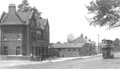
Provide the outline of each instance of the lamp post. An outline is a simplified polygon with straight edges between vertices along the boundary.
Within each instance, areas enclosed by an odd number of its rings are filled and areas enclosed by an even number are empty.
[[[48,53],[49,51],[49,62],[51,62],[51,46],[48,46],[49,49]]]

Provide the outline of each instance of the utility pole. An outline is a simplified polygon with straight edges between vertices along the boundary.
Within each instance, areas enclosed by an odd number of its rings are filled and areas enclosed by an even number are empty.
[[[48,46],[49,49],[48,53],[49,51],[49,62],[51,62],[51,46]]]
[[[98,35],[98,47],[99,45],[99,33]]]
[[[98,44],[97,49],[97,53],[99,53],[99,33],[98,35]]]

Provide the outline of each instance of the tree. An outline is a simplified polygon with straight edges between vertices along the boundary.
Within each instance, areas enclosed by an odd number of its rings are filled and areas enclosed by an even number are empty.
[[[120,0],[94,0],[96,1],[92,1],[89,3],[91,4],[86,6],[88,10],[89,14],[93,14],[92,17],[93,18],[87,18],[89,21],[91,26],[92,25],[96,26],[97,25],[101,27],[104,26],[108,26],[109,29],[115,28],[120,26],[119,22],[120,14],[120,9],[119,11],[120,7]]]
[[[34,6],[31,10],[33,10],[35,12],[36,16],[43,18],[41,16],[42,12],[39,12],[38,9],[37,10]]]
[[[85,36],[86,41],[87,40],[87,36]]]
[[[120,46],[120,41],[117,37],[113,42],[113,45],[118,46]]]
[[[61,44],[61,42],[59,41],[57,42],[55,43],[57,44]]]
[[[91,42],[91,39],[87,40]]]
[[[18,11],[27,12],[31,10],[32,9],[30,5],[29,7],[29,4],[27,0],[23,0],[22,2],[23,3],[18,6]]]
[[[42,13],[38,11],[39,10],[34,7],[29,6],[29,4],[27,0],[23,0],[21,5],[20,3],[18,6],[18,11],[24,12],[28,12],[31,11],[29,12],[34,11],[36,17],[37,16],[42,18],[41,15]]]
[[[73,34],[69,34],[67,38],[68,43],[71,43],[74,39],[74,35]]]

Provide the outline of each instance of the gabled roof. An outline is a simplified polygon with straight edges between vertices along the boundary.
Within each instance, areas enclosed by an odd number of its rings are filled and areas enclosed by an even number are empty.
[[[28,22],[31,17],[30,16],[34,13],[30,12],[24,12],[16,11],[16,7],[15,4],[11,4],[9,5],[9,9],[8,13],[6,13],[4,12],[1,17],[0,20],[0,25],[3,25],[1,24],[6,25],[9,23],[11,24],[11,25],[16,23],[17,25],[17,23],[21,24],[25,24],[26,22],[26,24],[30,22]]]
[[[81,37],[79,37],[72,41],[72,43],[84,43],[86,40],[80,36]]]
[[[17,12],[19,17],[24,21],[25,21],[27,24],[30,18],[31,18],[32,12]]]
[[[4,19],[9,15],[7,13],[3,12],[0,19],[0,22],[3,22],[3,18]]]
[[[12,23],[13,22],[21,22],[22,24],[22,22],[18,17],[16,14],[18,13],[14,14],[16,15],[10,15],[8,14],[4,20],[3,22],[5,23],[8,22]]]
[[[34,19],[35,18],[36,22],[34,22],[35,25],[37,25],[37,27],[43,30],[45,29],[45,25],[47,24],[48,20],[46,19],[41,18],[38,16],[36,16],[33,9],[33,11],[24,12],[20,11],[16,11],[16,6],[14,5],[10,5],[9,8],[9,12],[7,13],[4,12],[1,17],[0,20],[0,25],[27,25],[31,23],[30,21],[29,23],[30,19]],[[35,16],[34,18],[34,14]],[[38,24],[36,24],[36,23],[37,23]]]
[[[26,24],[30,22],[28,22],[30,18],[30,15],[33,13],[29,12],[17,12],[13,15],[9,15],[9,13],[5,13],[2,18],[1,21],[1,23],[14,23],[12,24],[18,23],[22,24],[26,23]]]
[[[37,27],[43,30],[45,29],[45,26],[47,23],[48,22],[47,19],[44,19],[37,17]]]
[[[54,48],[80,48],[85,44],[83,43],[66,43],[64,44],[55,44],[51,46]]]
[[[94,41],[90,41],[80,36],[80,37],[77,38],[72,41],[72,43],[90,43],[95,44],[95,42]]]
[[[2,14],[1,21],[0,21],[2,24],[7,17],[8,17],[8,13],[3,12],[5,13]]]

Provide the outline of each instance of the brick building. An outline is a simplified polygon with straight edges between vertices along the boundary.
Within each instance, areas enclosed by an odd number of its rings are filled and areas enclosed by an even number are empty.
[[[58,57],[73,57],[82,56],[82,51],[81,53],[82,49],[82,46],[85,44],[81,43],[78,44],[74,43],[67,43],[65,44],[56,44],[52,45],[52,47],[54,50],[58,50],[59,54],[58,52]]]
[[[95,55],[96,54],[96,50],[95,43],[92,41],[87,40],[87,39],[80,36],[81,37],[79,37],[75,39],[70,43],[57,43],[53,45],[52,46],[53,49],[58,51],[59,52],[58,55],[60,57],[73,57],[82,56]]]
[[[48,19],[44,19],[40,17],[39,17],[36,15],[34,10],[26,12],[16,11],[16,6],[14,4],[10,4],[9,6],[9,10],[8,13],[4,12],[3,13],[1,16],[0,21],[0,34],[1,32],[0,39],[0,54],[3,55],[14,55],[29,56],[31,55],[45,57],[43,58],[48,57],[48,52],[49,36],[49,26]]]

